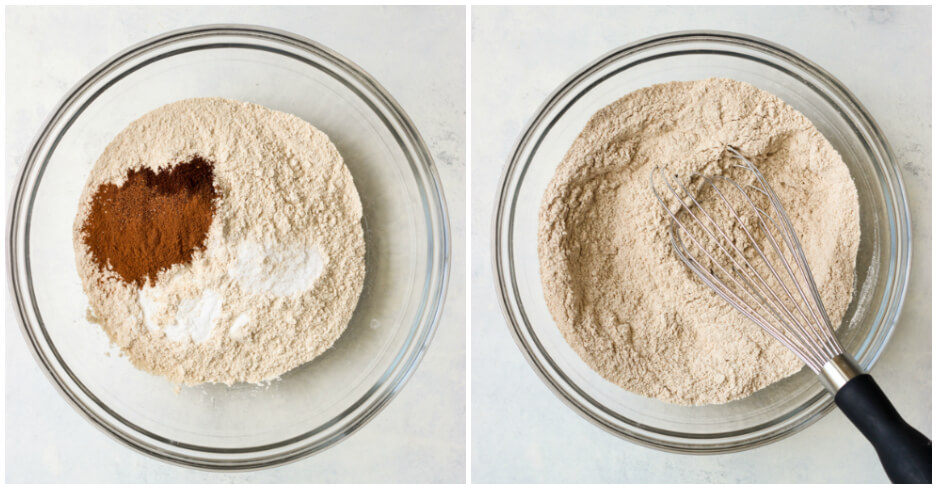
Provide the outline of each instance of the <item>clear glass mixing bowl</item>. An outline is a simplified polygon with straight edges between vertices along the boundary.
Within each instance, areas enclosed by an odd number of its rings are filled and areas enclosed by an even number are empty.
[[[42,368],[65,398],[91,422],[130,447],[163,460],[206,469],[255,469],[283,463],[323,450],[361,427],[393,398],[417,366],[436,328],[447,284],[450,243],[445,201],[430,153],[405,112],[373,78],[345,58],[316,43],[285,32],[250,26],[203,26],[167,33],[128,49],[101,65],[77,84],[52,113],[29,152],[13,195],[8,222],[8,265],[11,290],[24,335]],[[79,196],[90,169],[108,142],[130,122],[161,105],[186,98],[216,96],[251,102],[295,114],[327,133],[340,151],[353,176],[363,203],[367,276],[359,304],[345,333],[328,352],[267,386],[241,385],[206,385],[183,389],[177,395],[169,381],[137,370],[110,345],[100,328],[85,321],[86,301],[75,267],[71,231]]]
[[[496,288],[510,329],[530,365],[562,400],[588,420],[623,438],[663,450],[690,453],[718,453],[746,449],[780,439],[808,426],[832,408],[831,399],[808,368],[747,398],[721,405],[686,407],[638,396],[609,383],[589,368],[565,342],[549,313],[542,294],[537,252],[538,209],[545,189],[562,157],[594,112],[636,89],[671,81],[725,77],[747,82],[776,95],[807,116],[842,155],[859,191],[862,236],[857,259],[856,293],[838,334],[847,350],[867,369],[876,361],[894,328],[906,289],[910,254],[910,225],[906,197],[896,163],[889,146],[870,115],[847,89],[826,71],[788,49],[744,35],[719,32],[678,32],[640,41],[608,53],[576,73],[551,94],[521,134],[504,171],[494,217],[493,248]]]

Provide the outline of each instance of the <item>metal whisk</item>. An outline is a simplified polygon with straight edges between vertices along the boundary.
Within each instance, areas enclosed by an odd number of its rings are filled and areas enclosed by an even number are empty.
[[[725,176],[690,175],[685,182],[656,168],[651,172],[650,187],[658,201],[671,218],[670,237],[674,252],[702,281],[732,306],[788,348],[817,374],[840,408],[874,446],[889,478],[894,482],[931,483],[931,441],[903,420],[869,374],[864,372],[838,341],[820,296],[797,234],[778,197],[754,164],[734,148],[728,150],[738,162],[736,169],[749,183],[741,184]],[[658,191],[658,179],[667,191],[669,202]]]

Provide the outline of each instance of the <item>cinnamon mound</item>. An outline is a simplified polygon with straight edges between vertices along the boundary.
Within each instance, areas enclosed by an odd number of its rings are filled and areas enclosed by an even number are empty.
[[[126,181],[119,186],[113,183],[101,184],[93,194],[90,212],[81,229],[84,242],[91,252],[92,259],[101,270],[112,269],[124,282],[142,287],[147,280],[153,285],[159,272],[177,264],[190,264],[194,252],[205,249],[205,241],[215,213],[217,195],[213,183],[213,163],[197,156],[189,161],[156,171],[146,168],[128,171]]]

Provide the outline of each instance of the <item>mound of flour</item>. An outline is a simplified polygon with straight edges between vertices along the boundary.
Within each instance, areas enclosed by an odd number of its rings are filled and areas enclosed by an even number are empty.
[[[545,193],[540,210],[538,243],[541,277],[548,308],[567,342],[591,368],[608,380],[630,391],[678,404],[715,404],[742,398],[803,368],[801,362],[779,343],[731,307],[694,276],[675,255],[669,242],[669,219],[648,188],[650,171],[657,165],[674,174],[725,174],[733,163],[724,150],[731,145],[753,160],[781,199],[799,236],[831,320],[838,327],[853,296],[855,264],[860,235],[857,191],[844,161],[807,118],[774,96],[745,83],[724,79],[662,84],[633,92],[596,113],[565,155]]]
[[[90,303],[89,318],[98,323],[135,366],[180,384],[255,382],[270,380],[316,357],[331,346],[346,328],[361,292],[365,275],[365,248],[360,200],[347,167],[326,135],[298,117],[251,104],[217,98],[188,99],[166,105],[134,121],[109,144],[93,168],[80,201],[74,231],[77,267]],[[101,183],[121,184],[129,170],[145,167],[155,170],[197,155],[214,163],[214,187],[220,197],[203,251],[196,252],[190,264],[178,264],[160,272],[155,283],[138,287],[120,280],[112,271],[97,268],[80,236],[80,228],[89,211],[91,196]]]

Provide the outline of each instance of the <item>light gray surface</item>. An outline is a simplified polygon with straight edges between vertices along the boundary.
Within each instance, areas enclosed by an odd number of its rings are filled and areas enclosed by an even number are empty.
[[[252,473],[218,474],[185,469],[159,462],[125,448],[84,421],[53,388],[27,350],[10,307],[6,308],[6,482],[462,482],[465,477],[465,64],[465,16],[463,7],[425,8],[250,8],[42,8],[7,8],[6,55],[6,189],[8,197],[19,166],[40,125],[68,89],[96,65],[130,45],[169,30],[205,23],[250,23],[283,29],[314,39],[343,54],[373,75],[408,112],[433,153],[448,201],[453,248],[448,296],[437,334],[421,365],[396,399],[370,423],[341,444],[313,457],[279,468]]]
[[[715,456],[674,455],[641,447],[617,438],[588,423],[555,397],[528,366],[506,328],[493,287],[490,259],[490,235],[492,210],[500,173],[517,136],[546,96],[573,72],[615,47],[660,33],[693,29],[730,30],[754,35],[791,48],[828,70],[854,92],[880,124],[901,163],[913,219],[913,262],[909,293],[895,334],[872,373],[908,421],[929,435],[931,431],[931,18],[930,8],[684,8],[518,8],[472,7],[472,290],[472,482],[886,482],[873,450],[838,410],[799,434],[766,447],[735,454]]]

